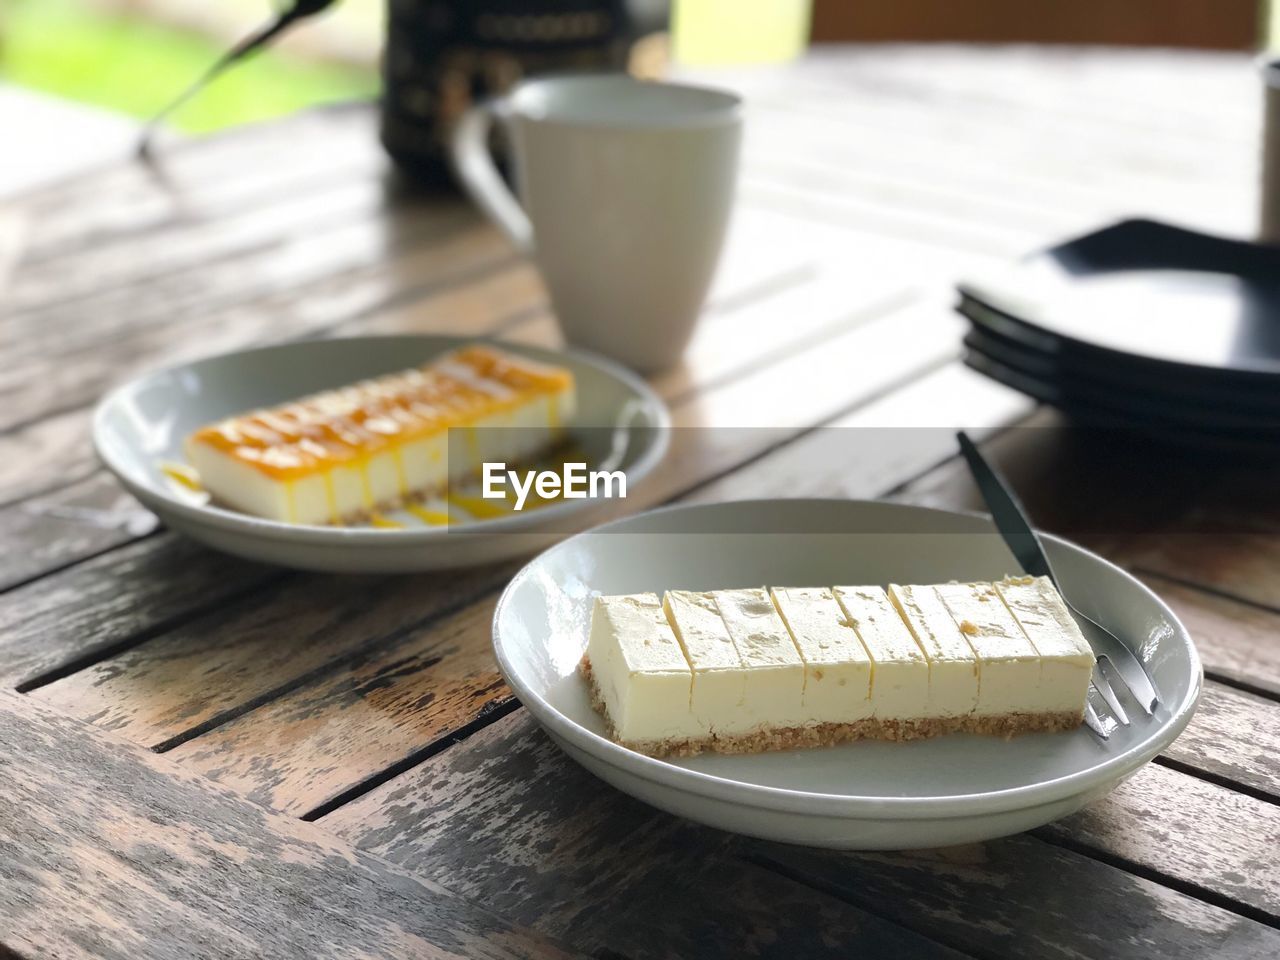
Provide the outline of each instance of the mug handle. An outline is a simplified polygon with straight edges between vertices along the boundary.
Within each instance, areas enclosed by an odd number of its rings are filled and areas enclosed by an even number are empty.
[[[518,200],[506,186],[490,154],[488,140],[490,131],[495,120],[507,125],[511,122],[510,108],[505,98],[495,98],[477,104],[468,109],[455,128],[451,140],[451,155],[457,176],[475,201],[506,234],[518,250],[526,256],[534,253],[533,227]]]

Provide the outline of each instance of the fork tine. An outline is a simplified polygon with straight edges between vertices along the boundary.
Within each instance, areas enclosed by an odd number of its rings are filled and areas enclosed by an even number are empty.
[[[1122,684],[1133,699],[1146,714],[1152,715],[1160,699],[1143,664],[1132,651],[1107,629],[1068,603],[1068,607],[1090,645],[1098,656],[1099,661],[1106,659],[1109,679]]]
[[[1129,686],[1129,675],[1122,671],[1113,658],[1107,655],[1100,655],[1097,659],[1101,672],[1113,686],[1113,689],[1124,689],[1147,713],[1151,712],[1138,692]]]
[[[1109,740],[1109,732],[1104,725],[1095,710],[1092,704],[1086,702],[1085,713],[1085,723],[1092,732],[1102,740]]]
[[[1098,656],[1097,661],[1097,668],[1094,672],[1092,684],[1102,697],[1113,714],[1122,725],[1129,725],[1130,721],[1111,685],[1108,674],[1112,671],[1103,671],[1103,662],[1107,661],[1106,666],[1111,667],[1110,663],[1105,656]]]

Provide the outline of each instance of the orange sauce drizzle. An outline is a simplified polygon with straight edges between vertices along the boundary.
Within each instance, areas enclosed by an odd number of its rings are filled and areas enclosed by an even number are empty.
[[[159,469],[170,481],[192,493],[205,493],[200,477],[196,470],[188,464],[166,461],[159,463]]]
[[[430,526],[448,526],[452,521],[450,514],[443,511],[434,510],[415,504],[408,504],[403,508],[408,512]]]

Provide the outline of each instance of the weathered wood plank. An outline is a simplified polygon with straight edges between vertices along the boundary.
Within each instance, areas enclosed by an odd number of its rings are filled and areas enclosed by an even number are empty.
[[[54,315],[52,307],[95,298],[106,292],[141,285],[150,280],[188,270],[202,270],[231,258],[252,260],[301,237],[313,236],[343,225],[376,218],[386,212],[386,190],[375,178],[351,177],[315,194],[291,192],[278,194],[276,201],[209,222],[186,224],[179,235],[165,230],[134,235],[128,244],[100,244],[81,252],[70,264],[61,258],[41,263],[28,262],[12,276],[5,290],[6,305],[11,312],[8,321],[21,331],[32,329],[38,320],[46,322]]]
[[[495,723],[372,794],[324,818],[320,823],[422,878],[448,877],[451,888],[509,918],[560,938],[593,955],[624,956],[632,960],[677,956],[719,957],[954,956],[951,951],[829,897],[813,894],[775,875],[726,856],[728,836],[684,823],[622,796],[565,759],[522,710]]]
[[[508,565],[456,573],[398,577],[299,576],[277,581],[243,599],[199,617],[30,694],[44,702],[153,747],[162,748],[209,725],[218,723],[315,671],[344,664],[357,654],[367,655],[382,644],[494,589],[515,567]]]
[[[84,339],[79,345],[104,343],[156,324],[198,323],[212,313],[268,297],[279,292],[327,280],[348,271],[373,267],[383,260],[426,243],[442,241],[456,234],[479,231],[494,237],[494,249],[508,251],[471,208],[456,200],[420,198],[389,208],[378,198],[378,185],[358,184],[367,212],[363,217],[344,215],[342,194],[334,199],[330,222],[291,229],[288,219],[274,224],[281,236],[254,243],[236,242],[236,223],[215,225],[229,236],[224,253],[201,261],[202,246],[211,244],[198,229],[149,241],[168,252],[162,258],[179,268],[151,275],[141,271],[134,282],[112,283],[110,275],[86,278],[87,294],[64,300],[51,299],[11,318],[12,330],[23,335],[5,344],[5,356],[39,357],[60,330],[76,329]],[[140,239],[99,252],[98,257],[127,258],[129,251]],[[297,203],[308,202],[325,210],[324,202],[305,197]],[[38,264],[17,272],[36,272]],[[47,269],[55,272],[59,264],[53,263]]]
[[[1202,899],[1206,894],[1238,911],[1241,905],[1273,925],[1280,921],[1280,806],[1190,777],[1151,763],[1109,796],[1074,815],[1038,831],[1039,836],[1068,843],[1072,849],[1103,852],[1110,862],[1121,861],[1195,887]]]
[[[219,312],[312,282],[328,281],[336,275],[383,262],[395,252],[384,223],[359,223],[317,236],[301,237],[260,258],[225,261],[201,270],[161,277],[137,290],[126,289],[102,294],[93,300],[66,306],[63,316],[41,316],[36,326],[5,353],[10,362],[0,372],[0,397],[13,407],[0,420],[1,431],[92,402],[108,386],[133,372],[184,357],[208,354],[212,348],[191,335],[193,329],[207,330],[210,338],[220,337],[219,327],[211,321]],[[456,255],[460,243],[489,243],[495,258],[508,256],[491,230],[475,226],[469,215],[459,213],[452,221],[423,214],[416,227],[406,229],[405,246],[439,240],[443,250]],[[474,252],[453,267],[463,273],[475,270],[477,257]],[[68,350],[66,330],[85,328]],[[170,346],[174,352],[162,356],[152,345],[157,341]],[[267,338],[270,328],[260,323],[254,339]],[[85,317],[94,317],[92,326],[85,327]]]
[[[1023,835],[971,846],[910,853],[847,855],[757,843],[746,844],[752,858],[909,928],[927,930],[931,936],[974,955],[1045,960],[1100,956],[1117,959],[1158,957],[1214,957],[1260,960],[1280,950],[1280,931],[1089,858]]]
[[[630,933],[632,918],[646,918],[650,925],[681,924],[685,911],[718,913],[726,899],[719,884],[715,898],[685,887],[679,877],[694,863],[715,863],[728,852],[746,860],[736,870],[747,875],[753,866],[781,867],[788,878],[801,877],[866,912],[978,956],[1056,957],[1161,955],[1195,957],[1222,938],[1232,956],[1264,956],[1280,942],[1280,933],[1078,854],[1026,837],[946,851],[899,854],[833,854],[732,839],[648,809],[596,781],[562,755],[522,710],[320,820],[325,827],[427,879],[447,876],[454,889],[494,907],[498,912],[589,949],[608,948],[621,929],[644,947],[644,935]],[[818,956],[855,950],[859,944],[838,939],[811,946]],[[738,943],[720,941],[688,953],[734,956]],[[647,876],[675,893],[656,906]],[[591,910],[591,903],[630,903],[624,913]]]
[[[1206,521],[1211,528],[1202,532],[1186,532],[1176,528],[1166,535],[1137,539],[1126,552],[1126,563],[1139,571],[1160,574],[1190,584],[1207,587],[1227,595],[1280,611],[1280,578],[1275,575],[1280,566],[1280,527],[1264,532],[1254,532],[1231,526],[1232,520],[1211,520]],[[1268,475],[1280,484],[1280,471]]]
[[[24,259],[33,264],[55,257],[72,257],[84,250],[106,243],[127,241],[132,234],[208,220],[224,213],[267,202],[284,192],[308,191],[314,179],[323,176],[322,188],[330,183],[386,167],[386,160],[376,140],[376,116],[365,104],[308,111],[269,123],[236,127],[219,135],[167,144],[157,154],[155,168],[139,163],[124,163],[43,188],[12,200],[32,221]]]
[[[776,362],[697,395],[672,413],[676,427],[715,428],[699,430],[677,430],[672,446],[678,449],[695,441],[699,447],[744,442],[736,435],[771,434],[775,440],[784,440],[826,422],[949,362],[957,355],[954,338],[958,320],[946,311],[919,309],[910,304],[866,320],[853,315],[858,322],[832,336],[776,358]],[[908,352],[896,348],[904,337],[913,339],[919,348]]]
[[[100,469],[89,438],[89,417],[83,409],[49,417],[0,436],[0,509],[59,487],[82,481]]]
[[[303,149],[285,165],[255,152],[235,159],[232,179],[177,170],[167,163],[144,185],[124,196],[98,197],[87,203],[81,198],[73,204],[64,193],[48,213],[35,214],[36,224],[24,249],[24,263],[42,268],[57,261],[74,270],[80,257],[110,246],[127,246],[136,239],[178,235],[298,197],[324,194],[357,180],[371,180],[386,175],[388,160],[378,145],[356,136],[332,138],[320,149],[308,152]],[[111,179],[119,168],[102,171],[88,180]]]
[[[738,70],[720,75],[758,102],[772,103],[833,120],[861,120],[886,133],[913,131],[934,154],[955,134],[967,129],[992,129],[991,147],[1012,148],[1037,157],[1042,165],[1067,172],[1072,154],[1048,149],[1016,121],[1045,123],[1057,146],[1068,136],[1096,151],[1119,176],[1143,170],[1142,160],[1164,161],[1160,168],[1182,183],[1192,179],[1192,171],[1248,162],[1243,151],[1253,144],[1256,130],[1249,108],[1260,96],[1246,57],[1231,54],[1212,62],[1197,54],[1161,53],[1162,61],[1146,71],[1098,58],[1079,48],[1038,48],[1031,55],[1012,48],[975,58],[963,46],[922,47],[828,47],[800,63],[767,70]],[[1152,111],[1171,75],[1193,75],[1204,85],[1168,111]],[[939,66],[927,72],[912,69],[913,53]],[[1080,92],[1081,82],[1091,81],[1092,91]]]
[[[983,451],[1010,481],[1037,527],[1072,538],[1110,558],[1121,556],[1143,537],[1155,536],[1168,529],[1194,502],[1205,483],[1196,470],[1189,469],[1180,451],[1154,446],[1127,431],[1098,431],[1073,425],[1056,412],[1043,407],[1032,417],[990,439]],[[956,457],[894,492],[896,499],[946,509],[987,510],[964,462]],[[1160,484],[1152,485],[1149,477],[1160,476]]]
[[[1112,169],[1105,177],[1082,176],[1079,164],[1066,155],[1055,161],[1039,157],[1034,163],[991,165],[992,151],[970,136],[956,137],[944,152],[931,149],[926,136],[898,130],[888,135],[864,115],[839,116],[830,122],[820,122],[792,108],[758,101],[748,107],[747,154],[760,162],[762,177],[769,168],[794,180],[812,172],[840,189],[880,194],[918,188],[953,204],[983,201],[983,214],[1017,218],[1017,223],[1050,226],[1066,235],[1082,232],[1081,228],[1129,215],[1136,209],[1157,209],[1174,222],[1194,222],[1217,226],[1223,216],[1206,216],[1210,204],[1230,209],[1237,191],[1215,179],[1203,178],[1192,184],[1162,182],[1133,171]]]
[[[955,456],[954,430],[964,428],[977,437],[1021,419],[1033,409],[1032,401],[969,370],[957,361],[947,364],[770,453],[748,466],[699,488],[690,499],[698,502],[790,496],[873,498]]]
[[[244,594],[286,577],[287,572],[210,551],[174,534],[163,533],[85,561],[30,588],[16,590],[0,602],[0,686],[24,688],[34,683],[47,683],[52,672],[97,659],[122,644],[138,642],[176,620],[188,619],[200,612],[213,610]]]
[[[812,264],[810,273],[800,281],[770,292],[734,309],[710,313],[698,327],[681,363],[651,379],[651,384],[665,397],[678,399],[706,389],[753,366],[770,363],[902,306],[915,299],[911,291],[897,284],[870,281],[854,294],[828,269]]]
[[[992,48],[975,57],[973,47],[962,44],[894,45],[877,44],[861,46],[818,46],[800,63],[788,65],[780,72],[806,84],[827,89],[827,96],[838,108],[842,102],[833,95],[859,82],[866,94],[880,94],[880,102],[899,102],[922,113],[944,106],[971,105],[983,111],[1009,109],[1070,115],[1076,123],[1086,122],[1139,141],[1149,126],[1189,141],[1190,148],[1212,143],[1216,137],[1239,139],[1250,132],[1251,108],[1259,92],[1254,89],[1247,56],[1206,51],[1150,49],[1126,51],[1121,58],[1105,47],[1052,46]],[[1152,115],[1152,107],[1165,103],[1164,94],[1171,77],[1193,75],[1196,79],[1167,111]],[[910,54],[929,55],[936,69],[925,73],[917,69]],[[1203,139],[1195,143],[1197,131],[1185,125],[1192,120],[1207,125]],[[1077,95],[1064,103],[1064,89]]]
[[[1183,767],[1195,770],[1228,783],[1247,787],[1280,803],[1280,704],[1212,681],[1206,681],[1198,710],[1186,730],[1162,755]]]
[[[157,519],[118,485],[98,474],[52,493],[0,509],[0,539],[6,546],[0,554],[0,591],[79,559],[93,556],[149,534],[156,529]]]
[[[413,628],[392,642],[359,654],[343,668],[175,748],[169,756],[275,810],[301,816],[443,736],[463,727],[511,696],[496,667],[487,637],[497,596],[491,593],[457,614]]]
[[[370,855],[356,852],[310,824],[272,813],[211,785],[180,767],[13,694],[0,691],[0,763],[6,786],[0,797],[0,899],[0,939],[8,949],[39,956],[116,958],[370,957],[558,957],[568,955],[544,937],[523,931],[433,884],[413,879]]]

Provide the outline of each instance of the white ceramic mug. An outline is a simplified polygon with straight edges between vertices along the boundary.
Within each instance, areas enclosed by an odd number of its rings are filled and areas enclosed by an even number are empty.
[[[691,336],[718,260],[733,202],[741,129],[740,101],[735,95],[696,87],[638,81],[624,75],[578,75],[529,80],[504,97],[475,106],[460,122],[453,136],[453,158],[459,177],[481,207],[539,267],[566,341],[612,357],[645,373],[676,363]],[[488,133],[495,118],[508,129],[520,202],[508,191],[488,151]]]

